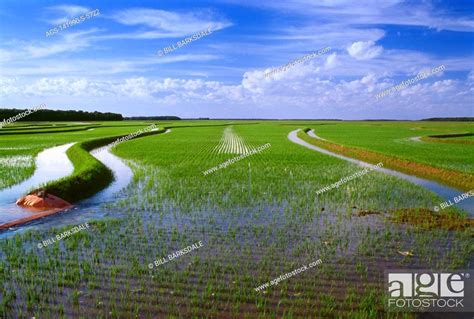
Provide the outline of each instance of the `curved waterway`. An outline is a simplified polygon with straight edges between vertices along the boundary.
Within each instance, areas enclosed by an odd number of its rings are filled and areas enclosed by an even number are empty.
[[[110,152],[110,148],[103,148],[96,151],[92,151],[91,154],[109,168],[114,173],[114,180],[108,187],[89,198],[79,202],[72,208],[48,217],[32,221],[26,225],[11,228],[10,231],[1,233],[0,238],[10,236],[19,231],[23,231],[27,229],[48,229],[52,227],[61,227],[66,225],[79,224],[86,222],[92,219],[99,219],[107,217],[119,217],[123,214],[102,209],[100,204],[119,199],[118,194],[120,190],[127,186],[133,177],[133,171],[126,165],[124,161]],[[36,214],[15,204],[16,199],[24,195],[26,191],[39,184],[35,183],[36,179],[32,179],[36,174],[41,175],[46,174],[50,167],[39,165],[33,177],[14,187],[15,191],[8,189],[4,191],[8,192],[8,196],[3,197],[3,191],[0,192],[1,203],[0,204],[0,224],[20,218]],[[67,160],[58,161],[59,152],[51,152],[45,154],[51,154],[51,158],[47,156],[42,158],[49,158],[45,163],[54,167],[54,173],[58,175],[61,170],[61,177],[67,176],[73,172],[73,167],[65,153],[67,148],[62,149]],[[52,179],[45,179],[41,182],[47,182],[58,178]],[[66,171],[66,167],[71,168]]]
[[[108,148],[102,148],[91,152],[92,155],[106,166],[113,172],[114,180],[108,187],[89,198],[79,202],[77,206],[102,204],[103,203],[115,200],[117,197],[117,193],[128,185],[132,180],[133,176],[133,172],[129,166],[120,158],[110,152],[110,147]]]
[[[314,131],[312,130],[311,130],[307,132],[308,135],[312,137],[320,140],[327,141],[327,140],[316,135]]]
[[[61,227],[67,225],[73,225],[80,224],[95,219],[100,219],[108,217],[121,217],[125,214],[114,210],[104,209],[101,204],[118,200],[125,196],[119,192],[124,188],[132,181],[133,173],[129,166],[120,158],[112,154],[110,148],[100,148],[91,151],[91,155],[100,161],[112,171],[114,175],[114,180],[108,187],[89,198],[76,203],[73,208],[48,217],[29,222],[27,225],[12,228],[6,231],[0,233],[0,238],[9,237],[14,236],[15,233],[29,229],[48,229],[52,227]],[[73,172],[73,167],[65,152],[73,143],[54,148],[48,149],[40,153],[37,158],[37,164],[35,173],[31,178],[13,187],[17,191],[12,191],[8,188],[0,192],[0,224],[19,218],[34,214],[27,210],[20,207],[15,204],[16,200],[33,187],[38,186],[35,182],[38,178],[32,179],[37,174],[43,176],[41,184],[53,180],[47,176],[60,176],[53,179],[55,179],[67,176]],[[3,196],[3,192],[8,192],[8,198]],[[163,133],[164,134],[171,132],[170,128]]]
[[[412,137],[408,138],[412,141],[419,142],[421,142],[421,137],[423,136],[414,136],[416,137]]]
[[[114,175],[114,180],[108,187],[89,198],[79,202],[76,206],[89,207],[87,206],[102,204],[108,202],[114,201],[121,197],[119,192],[127,186],[133,180],[133,172],[123,159],[111,153],[110,147],[106,148],[100,148],[96,150],[92,150],[91,155],[100,161],[112,171]],[[163,134],[171,132],[168,128]],[[155,131],[159,129],[154,129],[151,131]]]
[[[450,187],[440,184],[439,183],[389,169],[385,168],[379,168],[376,170],[384,173],[404,179],[413,183],[424,187],[435,193],[447,202],[450,201],[454,203],[454,198],[464,193]],[[358,165],[364,167],[372,167],[375,165],[341,155],[313,145],[299,138],[297,134],[301,129],[296,130],[292,131],[287,135],[289,140],[297,144],[324,154],[336,157]],[[455,205],[459,208],[469,213],[470,216],[474,216],[474,198],[472,197],[459,202]],[[312,129],[308,135],[315,137],[316,135]]]
[[[38,187],[42,184],[62,178],[69,175],[73,172],[74,168],[66,154],[66,152],[74,143],[67,144],[46,149],[39,153],[35,159],[36,168],[34,174],[29,178],[20,183],[4,189],[0,191],[0,224],[15,220],[21,218],[30,216],[36,214],[17,205],[16,200],[25,195],[31,190]]]

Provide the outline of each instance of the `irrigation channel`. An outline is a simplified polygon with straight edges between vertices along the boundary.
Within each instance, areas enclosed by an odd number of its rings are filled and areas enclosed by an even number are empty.
[[[16,200],[34,188],[50,181],[59,179],[69,175],[73,172],[74,167],[65,153],[74,143],[66,144],[46,149],[39,153],[35,159],[36,169],[33,175],[29,178],[18,184],[6,189],[0,190],[0,224],[12,221],[21,218],[31,216],[33,213],[15,204]]]
[[[32,221],[24,225],[10,228],[6,231],[0,231],[0,238],[11,237],[18,232],[30,229],[48,229],[52,227],[60,227],[68,225],[80,224],[91,220],[109,217],[122,217],[123,213],[102,208],[102,204],[118,200],[124,196],[119,192],[132,181],[133,173],[130,167],[120,158],[111,153],[109,148],[99,148],[91,151],[91,155],[100,161],[114,173],[114,180],[108,187],[92,196],[75,204],[73,208],[48,217]],[[72,164],[65,153],[74,143],[59,146],[46,149],[39,153],[35,160],[36,168],[34,174],[26,180],[18,184],[0,191],[0,224],[21,218],[35,214],[15,204],[16,200],[41,184],[56,180],[70,175],[74,169]],[[167,129],[163,134],[171,133],[171,129]]]
[[[107,217],[118,217],[123,215],[116,212],[111,212],[101,208],[101,204],[119,199],[120,195],[120,190],[124,188],[129,184],[133,177],[133,173],[129,166],[121,159],[110,152],[110,148],[102,148],[91,152],[91,154],[109,168],[114,173],[114,180],[108,187],[89,198],[76,203],[73,208],[48,217],[32,221],[22,226],[14,227],[0,233],[0,238],[9,237],[20,231],[24,231],[28,229],[48,229],[52,227],[58,227],[75,224],[80,224],[93,219],[99,219]],[[67,149],[75,143],[60,146],[47,149],[41,152],[36,159],[36,169],[34,175],[28,179],[12,187],[0,191],[0,224],[21,218],[30,216],[36,214],[15,204],[16,200],[32,189],[38,187],[40,184],[52,181],[67,176],[73,172],[73,166],[66,154]]]
[[[126,187],[131,180],[133,176],[132,170],[125,164],[123,160],[111,153],[109,148],[105,148],[97,152],[90,153],[99,160],[113,172],[115,179],[108,187],[89,198],[75,204],[73,208],[58,213],[54,215],[32,221],[24,225],[10,228],[9,230],[0,233],[0,238],[12,236],[20,231],[24,231],[28,229],[48,229],[52,227],[61,227],[66,225],[81,224],[93,219],[99,219],[107,217],[118,217],[123,215],[116,212],[112,212],[101,208],[101,204],[118,199],[117,195],[122,188]],[[15,204],[16,199],[24,195],[26,191],[35,187],[39,186],[33,177],[13,187],[17,193],[18,197],[12,197],[14,192],[9,189],[4,190],[0,192],[0,224],[20,218],[30,216],[36,214]],[[37,167],[34,175],[40,175],[47,174],[48,169],[48,165],[37,161]],[[69,164],[72,165],[67,158],[68,164],[64,162],[56,163],[55,170],[65,172]],[[4,192],[9,193],[9,200],[2,196]],[[68,148],[63,148],[63,155],[67,157],[65,153]],[[48,182],[58,178],[53,178],[46,181]],[[54,155],[58,155],[56,151]],[[69,175],[65,174],[62,177]],[[21,188],[16,188],[21,185]]]
[[[384,173],[404,179],[413,183],[424,187],[435,193],[446,201],[453,201],[453,198],[464,193],[452,188],[439,184],[439,183],[389,169],[385,168],[379,168],[376,170]],[[291,131],[288,135],[288,139],[292,142],[313,150],[351,162],[363,167],[372,167],[375,165],[335,153],[308,143],[297,136],[297,134],[301,129]],[[474,198],[468,198],[456,204],[456,206],[465,211],[471,216],[474,216]],[[323,139],[315,134],[314,130],[309,130],[308,135],[314,138]]]

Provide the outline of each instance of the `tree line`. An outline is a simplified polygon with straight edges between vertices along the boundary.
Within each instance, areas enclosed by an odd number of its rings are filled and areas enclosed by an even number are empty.
[[[124,119],[122,115],[117,113],[113,113],[107,112],[104,113],[95,111],[93,112],[82,111],[68,110],[46,110],[45,109],[34,112],[27,116],[18,120],[19,121],[121,121]],[[19,114],[23,112],[27,111],[27,109],[8,109],[2,108],[0,111],[0,122],[6,120]]]
[[[474,117],[454,117],[448,118],[450,117],[444,118],[445,117],[441,117],[439,118],[430,118],[420,120],[422,121],[474,121]]]

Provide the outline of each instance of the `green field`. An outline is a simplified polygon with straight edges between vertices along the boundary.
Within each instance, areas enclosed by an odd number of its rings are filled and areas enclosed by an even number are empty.
[[[466,268],[473,255],[472,238],[472,220],[458,209],[449,208],[436,215],[430,210],[444,200],[425,188],[375,170],[318,196],[316,191],[362,169],[357,165],[307,149],[288,140],[287,134],[296,129],[312,128],[320,136],[338,144],[358,147],[409,160],[472,175],[474,171],[473,145],[411,141],[410,137],[474,131],[472,125],[460,123],[389,122],[245,121],[178,121],[154,123],[161,129],[170,128],[172,132],[142,136],[120,144],[112,152],[125,160],[134,171],[134,179],[117,200],[99,208],[118,216],[90,222],[91,228],[42,249],[37,248],[38,243],[74,226],[28,231],[0,240],[0,317],[24,317],[49,318],[56,317],[101,318],[336,318],[412,318],[410,314],[385,313],[384,308],[384,270],[427,268],[444,270]],[[86,155],[90,145],[99,146],[152,123],[124,121],[83,124],[58,123],[56,127],[25,123],[0,131],[0,159],[22,156],[33,157],[44,148],[72,142],[87,142],[82,150],[68,153],[79,172],[94,168],[95,163]],[[6,165],[0,166],[0,189],[31,176],[34,169],[32,161],[23,166],[5,160]],[[152,269],[148,264],[201,240],[203,247]],[[272,146],[207,175],[202,173],[239,155],[239,149],[254,149],[268,143]],[[260,291],[256,288],[278,277],[320,259],[322,264]],[[72,176],[54,184],[56,192],[70,192]],[[398,218],[400,212],[429,217],[422,223]],[[85,193],[93,179],[92,175],[73,186]],[[442,223],[429,224],[431,216]],[[400,252],[411,251],[412,257],[403,256]]]
[[[313,127],[319,136],[339,144],[358,147],[417,162],[425,163],[433,166],[455,170],[472,174],[474,170],[474,147],[461,144],[453,144],[440,146],[436,143],[420,142],[409,140],[413,137],[457,133],[474,133],[474,124],[468,122],[464,123],[440,122],[347,122],[336,123],[328,125],[317,125]],[[474,141],[474,136],[453,138],[455,140]]]

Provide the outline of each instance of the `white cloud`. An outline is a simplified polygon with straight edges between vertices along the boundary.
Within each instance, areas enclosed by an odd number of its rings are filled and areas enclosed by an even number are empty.
[[[357,41],[359,42],[355,42],[347,48],[347,52],[350,53],[348,54],[358,60],[368,60],[374,58],[378,56],[382,53],[383,49],[381,46],[376,46],[374,42],[372,41]]]
[[[69,52],[73,51],[76,52],[91,46],[92,42],[91,38],[86,36],[97,31],[97,29],[91,29],[93,30],[74,32],[69,32],[62,34],[60,38],[52,43],[44,43],[40,45],[28,45],[24,47],[28,57],[33,58],[41,58],[59,54],[60,53]]]
[[[336,67],[338,63],[337,54],[338,53],[331,53],[327,58],[325,64],[325,68],[327,69],[331,69]]]
[[[15,63],[0,64],[1,71],[3,76],[32,76],[30,77],[42,76],[55,77],[68,75],[94,77],[116,75],[127,73],[145,73],[160,69],[160,66],[182,62],[192,62],[201,63],[220,59],[220,56],[209,54],[175,54],[170,56],[160,57],[152,56],[144,58],[108,58],[86,59],[59,59],[55,58],[47,59],[34,59],[29,62],[26,58]]]
[[[474,70],[471,70],[468,75],[468,78],[467,76],[468,81],[473,82],[474,82]]]
[[[360,0],[356,1],[350,0],[326,0],[322,1],[306,0],[268,1],[240,0],[221,0],[225,2],[230,2],[242,5],[270,8],[287,13],[291,12],[299,14],[303,16],[318,17],[329,23],[340,23],[349,26],[364,25],[368,26],[373,25],[403,25],[425,27],[441,30],[460,31],[474,32],[474,21],[471,15],[461,16],[457,15],[454,17],[447,12],[434,7],[430,1],[419,1],[419,2],[399,0]]]
[[[281,73],[281,77],[269,79],[264,76],[266,70],[255,70],[246,72],[239,84],[229,85],[219,81],[190,80],[174,78],[154,79],[146,77],[130,77],[119,80],[101,80],[85,78],[43,78],[33,81],[22,79],[0,79],[2,98],[7,101],[15,100],[25,102],[32,99],[59,99],[68,105],[95,101],[102,104],[112,101],[116,111],[132,114],[163,114],[164,110],[170,114],[194,116],[228,117],[237,116],[281,118],[287,117],[291,114],[296,117],[360,119],[364,117],[377,118],[409,118],[413,119],[434,116],[448,116],[453,113],[463,116],[473,115],[468,102],[473,100],[474,93],[466,83],[444,78],[437,80],[433,78],[426,79],[377,101],[374,96],[385,89],[398,83],[387,79],[382,80],[372,72],[350,81],[335,79],[325,79],[320,77],[320,67],[327,62],[322,60],[319,65],[307,64],[304,72]],[[160,105],[160,110],[147,112],[147,106]],[[129,107],[130,103],[143,105],[139,110]]]
[[[50,19],[49,22],[54,25],[59,25],[66,22],[71,19],[91,11],[92,10],[86,7],[74,5],[58,5],[56,6],[48,7],[47,9],[56,13],[60,16],[59,17],[54,19]]]
[[[5,62],[10,60],[15,56],[13,52],[4,49],[0,49],[0,62]]]
[[[210,27],[214,30],[225,28],[233,24],[211,11],[176,12],[143,8],[134,8],[118,11],[105,18],[104,29],[81,31],[72,28],[50,38],[30,41],[4,42],[0,51],[0,97],[3,103],[14,105],[30,104],[32,99],[46,99],[54,107],[70,105],[89,110],[96,102],[99,110],[110,110],[132,115],[165,113],[192,116],[231,117],[320,117],[360,118],[369,114],[373,117],[412,118],[470,113],[474,91],[472,64],[470,57],[441,56],[410,50],[384,48],[375,44],[387,35],[382,27],[388,24],[417,26],[453,30],[473,30],[471,20],[461,17],[450,22],[424,4],[407,5],[403,0],[373,1],[323,0],[319,1],[290,0],[286,2],[251,2],[255,4],[300,13],[295,20],[290,19],[283,24],[268,25],[266,20],[257,33],[242,33],[242,37],[221,37],[217,43],[210,37],[203,44],[177,51],[160,58],[154,56],[157,50],[174,41],[165,38],[181,38]],[[421,70],[429,69],[444,64],[448,74],[440,73],[375,103],[374,94],[398,83],[393,77],[411,79]],[[307,53],[329,46],[334,49],[330,52],[266,79],[265,73]],[[74,17],[90,9],[78,6],[56,6],[54,10],[64,17]],[[452,71],[469,72],[466,83],[447,78]],[[162,41],[127,41],[127,50],[118,50],[123,44],[113,40],[132,39],[162,39],[166,39]],[[211,79],[195,79],[198,75]]]
[[[144,39],[164,38],[175,37],[181,37],[205,30],[209,28],[214,31],[228,27],[232,25],[228,20],[220,18],[215,18],[211,12],[200,12],[180,13],[156,9],[138,8],[133,8],[120,11],[116,13],[111,17],[121,24],[132,26],[146,26],[150,30],[142,30],[136,33],[117,35],[120,37],[129,37]]]
[[[17,84],[17,78],[13,77],[9,78],[10,77],[0,77],[0,98],[1,96],[5,97],[9,95],[18,94],[16,93],[21,93],[20,88]]]

